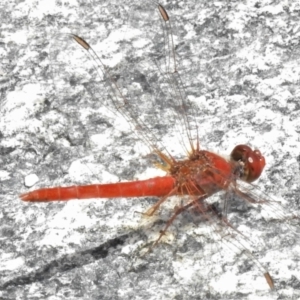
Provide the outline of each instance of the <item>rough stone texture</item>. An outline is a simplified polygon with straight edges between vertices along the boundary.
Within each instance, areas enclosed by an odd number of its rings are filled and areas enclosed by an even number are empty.
[[[0,200],[0,299],[258,299],[299,299],[299,228],[294,224],[285,225],[275,220],[265,222],[263,211],[243,206],[235,198],[228,216],[233,224],[253,242],[248,245],[258,260],[274,276],[276,291],[270,292],[262,274],[252,259],[230,244],[239,239],[234,235],[226,236],[227,229],[209,226],[193,211],[179,216],[170,230],[167,243],[162,243],[146,256],[139,255],[139,248],[155,237],[163,227],[163,222],[146,223],[138,212],[144,212],[156,200],[150,198],[98,200],[27,204],[20,201],[17,195],[39,180],[33,188],[48,186],[101,182],[112,182],[152,177],[162,173],[154,172],[147,150],[122,119],[110,110],[107,84],[98,77],[80,49],[74,51],[65,33],[75,33],[85,38],[95,49],[130,101],[131,112],[151,128],[157,138],[177,157],[186,153],[175,139],[182,136],[178,128],[180,108],[169,95],[165,77],[166,65],[162,62],[163,32],[153,5],[145,0],[140,8],[137,1],[69,1],[50,3],[43,1],[3,1],[0,5],[0,93]],[[254,191],[259,197],[270,197],[283,203],[284,209],[274,214],[297,212],[299,208],[300,116],[299,112],[300,6],[297,1],[187,1],[163,3],[170,15],[181,76],[189,100],[198,107],[195,117],[199,125],[201,147],[227,155],[236,144],[246,143],[258,148],[266,156],[267,166]],[[163,206],[159,218],[167,221],[178,198]],[[206,228],[220,230],[224,241],[217,243],[211,234],[205,235]],[[141,128],[131,123],[140,137]],[[223,195],[216,195],[213,200],[221,200]],[[153,63],[156,58],[160,68]]]

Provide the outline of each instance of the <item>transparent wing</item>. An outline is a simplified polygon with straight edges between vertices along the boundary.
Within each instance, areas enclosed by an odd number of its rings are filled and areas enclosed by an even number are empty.
[[[56,88],[60,96],[59,109],[76,111],[80,100],[83,107],[86,95],[90,98],[91,106],[96,116],[97,111],[106,114],[103,110],[108,109],[113,116],[121,116],[131,128],[152,150],[170,153],[178,142],[186,155],[198,141],[198,129],[195,115],[201,117],[197,107],[188,101],[180,73],[180,67],[176,57],[172,24],[167,13],[161,5],[151,1],[144,1],[138,4],[130,3],[127,24],[120,27],[120,35],[125,41],[125,45],[122,50],[120,59],[113,68],[109,65],[114,59],[106,58],[100,46],[91,47],[91,42],[78,35],[56,35],[53,39],[51,49],[52,70]],[[139,29],[139,21],[141,17],[145,23],[145,17],[150,19]],[[155,17],[149,18],[149,11],[153,11]],[[131,58],[134,52],[134,59]]]
[[[247,204],[252,205],[260,210],[260,213],[265,220],[273,221],[271,220],[278,221],[289,223],[288,221],[298,223],[299,221],[299,216],[297,212],[290,210],[285,209],[284,206],[287,207],[289,206],[287,204],[283,205],[279,200],[272,199],[269,195],[261,191],[257,185],[246,183],[242,181],[238,181],[232,188],[232,192],[243,200]]]
[[[235,265],[239,268],[244,269],[245,274],[248,271],[246,265],[258,278],[265,290],[268,286],[273,289],[274,285],[273,279],[265,266],[259,260],[265,255],[260,251],[266,251],[264,241],[254,234],[251,234],[256,232],[255,226],[253,226],[250,234],[245,225],[250,220],[244,219],[237,222],[235,213],[229,212],[227,217],[222,214],[222,210],[217,205],[220,200],[220,194],[206,199],[203,197],[196,198],[188,197],[181,197],[180,202],[170,199],[167,205],[171,208],[162,214],[166,225],[163,228],[160,223],[153,229],[157,231],[156,235],[150,234],[149,242],[141,252],[144,256],[150,249],[155,251],[153,246],[157,246],[157,241],[168,244],[176,237],[177,253],[178,258],[182,255],[183,259],[181,267],[189,263],[188,255],[189,251],[185,245],[189,243],[188,239],[194,239],[194,243],[198,243],[197,248],[199,258],[191,262],[196,268],[191,270],[195,279],[202,283],[203,278],[209,279],[210,284],[218,284],[223,285],[226,280],[226,270],[221,267],[223,265]],[[231,283],[234,285],[241,280],[242,283],[247,277],[243,278],[239,274],[239,281]],[[199,269],[199,274],[193,273]],[[203,290],[210,290],[207,286]],[[184,200],[188,203],[183,205]],[[244,283],[245,287],[249,283]],[[228,197],[229,193],[227,193],[226,198]]]

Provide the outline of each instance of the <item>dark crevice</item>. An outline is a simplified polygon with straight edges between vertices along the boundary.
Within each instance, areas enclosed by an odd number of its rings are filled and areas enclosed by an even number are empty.
[[[68,255],[65,255],[62,257],[52,261],[35,271],[12,279],[6,282],[0,286],[0,290],[4,290],[11,286],[17,286],[31,284],[31,283],[43,281],[49,279],[58,273],[70,271],[70,270],[87,265],[96,261],[103,258],[107,257],[110,249],[113,249],[120,245],[124,244],[125,240],[129,237],[126,233],[125,235],[112,239],[101,245],[93,248]]]

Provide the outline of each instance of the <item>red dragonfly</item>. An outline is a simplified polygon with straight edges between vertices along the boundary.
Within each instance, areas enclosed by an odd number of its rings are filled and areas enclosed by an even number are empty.
[[[238,145],[232,151],[228,160],[215,153],[201,149],[197,122],[188,115],[190,107],[194,116],[197,110],[188,100],[182,84],[176,57],[171,22],[167,12],[162,5],[157,4],[156,8],[163,23],[165,36],[165,52],[167,72],[162,75],[164,82],[168,84],[172,98],[178,124],[184,128],[190,148],[186,159],[180,160],[171,155],[160,143],[148,124],[132,110],[130,98],[122,88],[119,82],[95,51],[82,37],[73,34],[68,36],[74,41],[85,51],[93,65],[96,73],[107,85],[110,93],[108,105],[127,120],[134,128],[138,135],[150,148],[153,153],[158,157],[159,161],[156,165],[167,173],[166,176],[131,182],[122,182],[107,184],[96,184],[81,186],[42,188],[19,195],[23,201],[31,202],[67,201],[72,199],[138,197],[152,196],[160,198],[144,215],[153,216],[163,203],[171,196],[188,196],[180,207],[176,207],[173,214],[166,223],[158,238],[151,247],[156,245],[163,237],[177,216],[183,212],[189,210],[197,211],[207,221],[217,228],[214,222],[218,223],[239,235],[244,236],[226,219],[229,198],[225,201],[224,210],[220,213],[215,206],[206,202],[209,197],[221,191],[228,193],[233,193],[249,204],[260,204],[266,207],[267,211],[279,218],[285,218],[278,204],[256,192],[251,183],[259,178],[265,166],[265,159],[259,150],[254,150],[246,145]],[[262,271],[270,288],[275,288],[271,274],[247,251]],[[153,64],[162,73],[159,59],[153,58]],[[243,244],[237,247],[244,248]]]

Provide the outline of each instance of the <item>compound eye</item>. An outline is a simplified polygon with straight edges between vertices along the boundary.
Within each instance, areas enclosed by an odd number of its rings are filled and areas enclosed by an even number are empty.
[[[242,162],[243,164],[243,173],[241,177],[241,179],[249,183],[254,181],[259,178],[265,166],[266,162],[264,157],[259,150],[252,150],[249,146],[245,145],[238,145],[232,151],[230,156],[232,161],[238,162]]]

